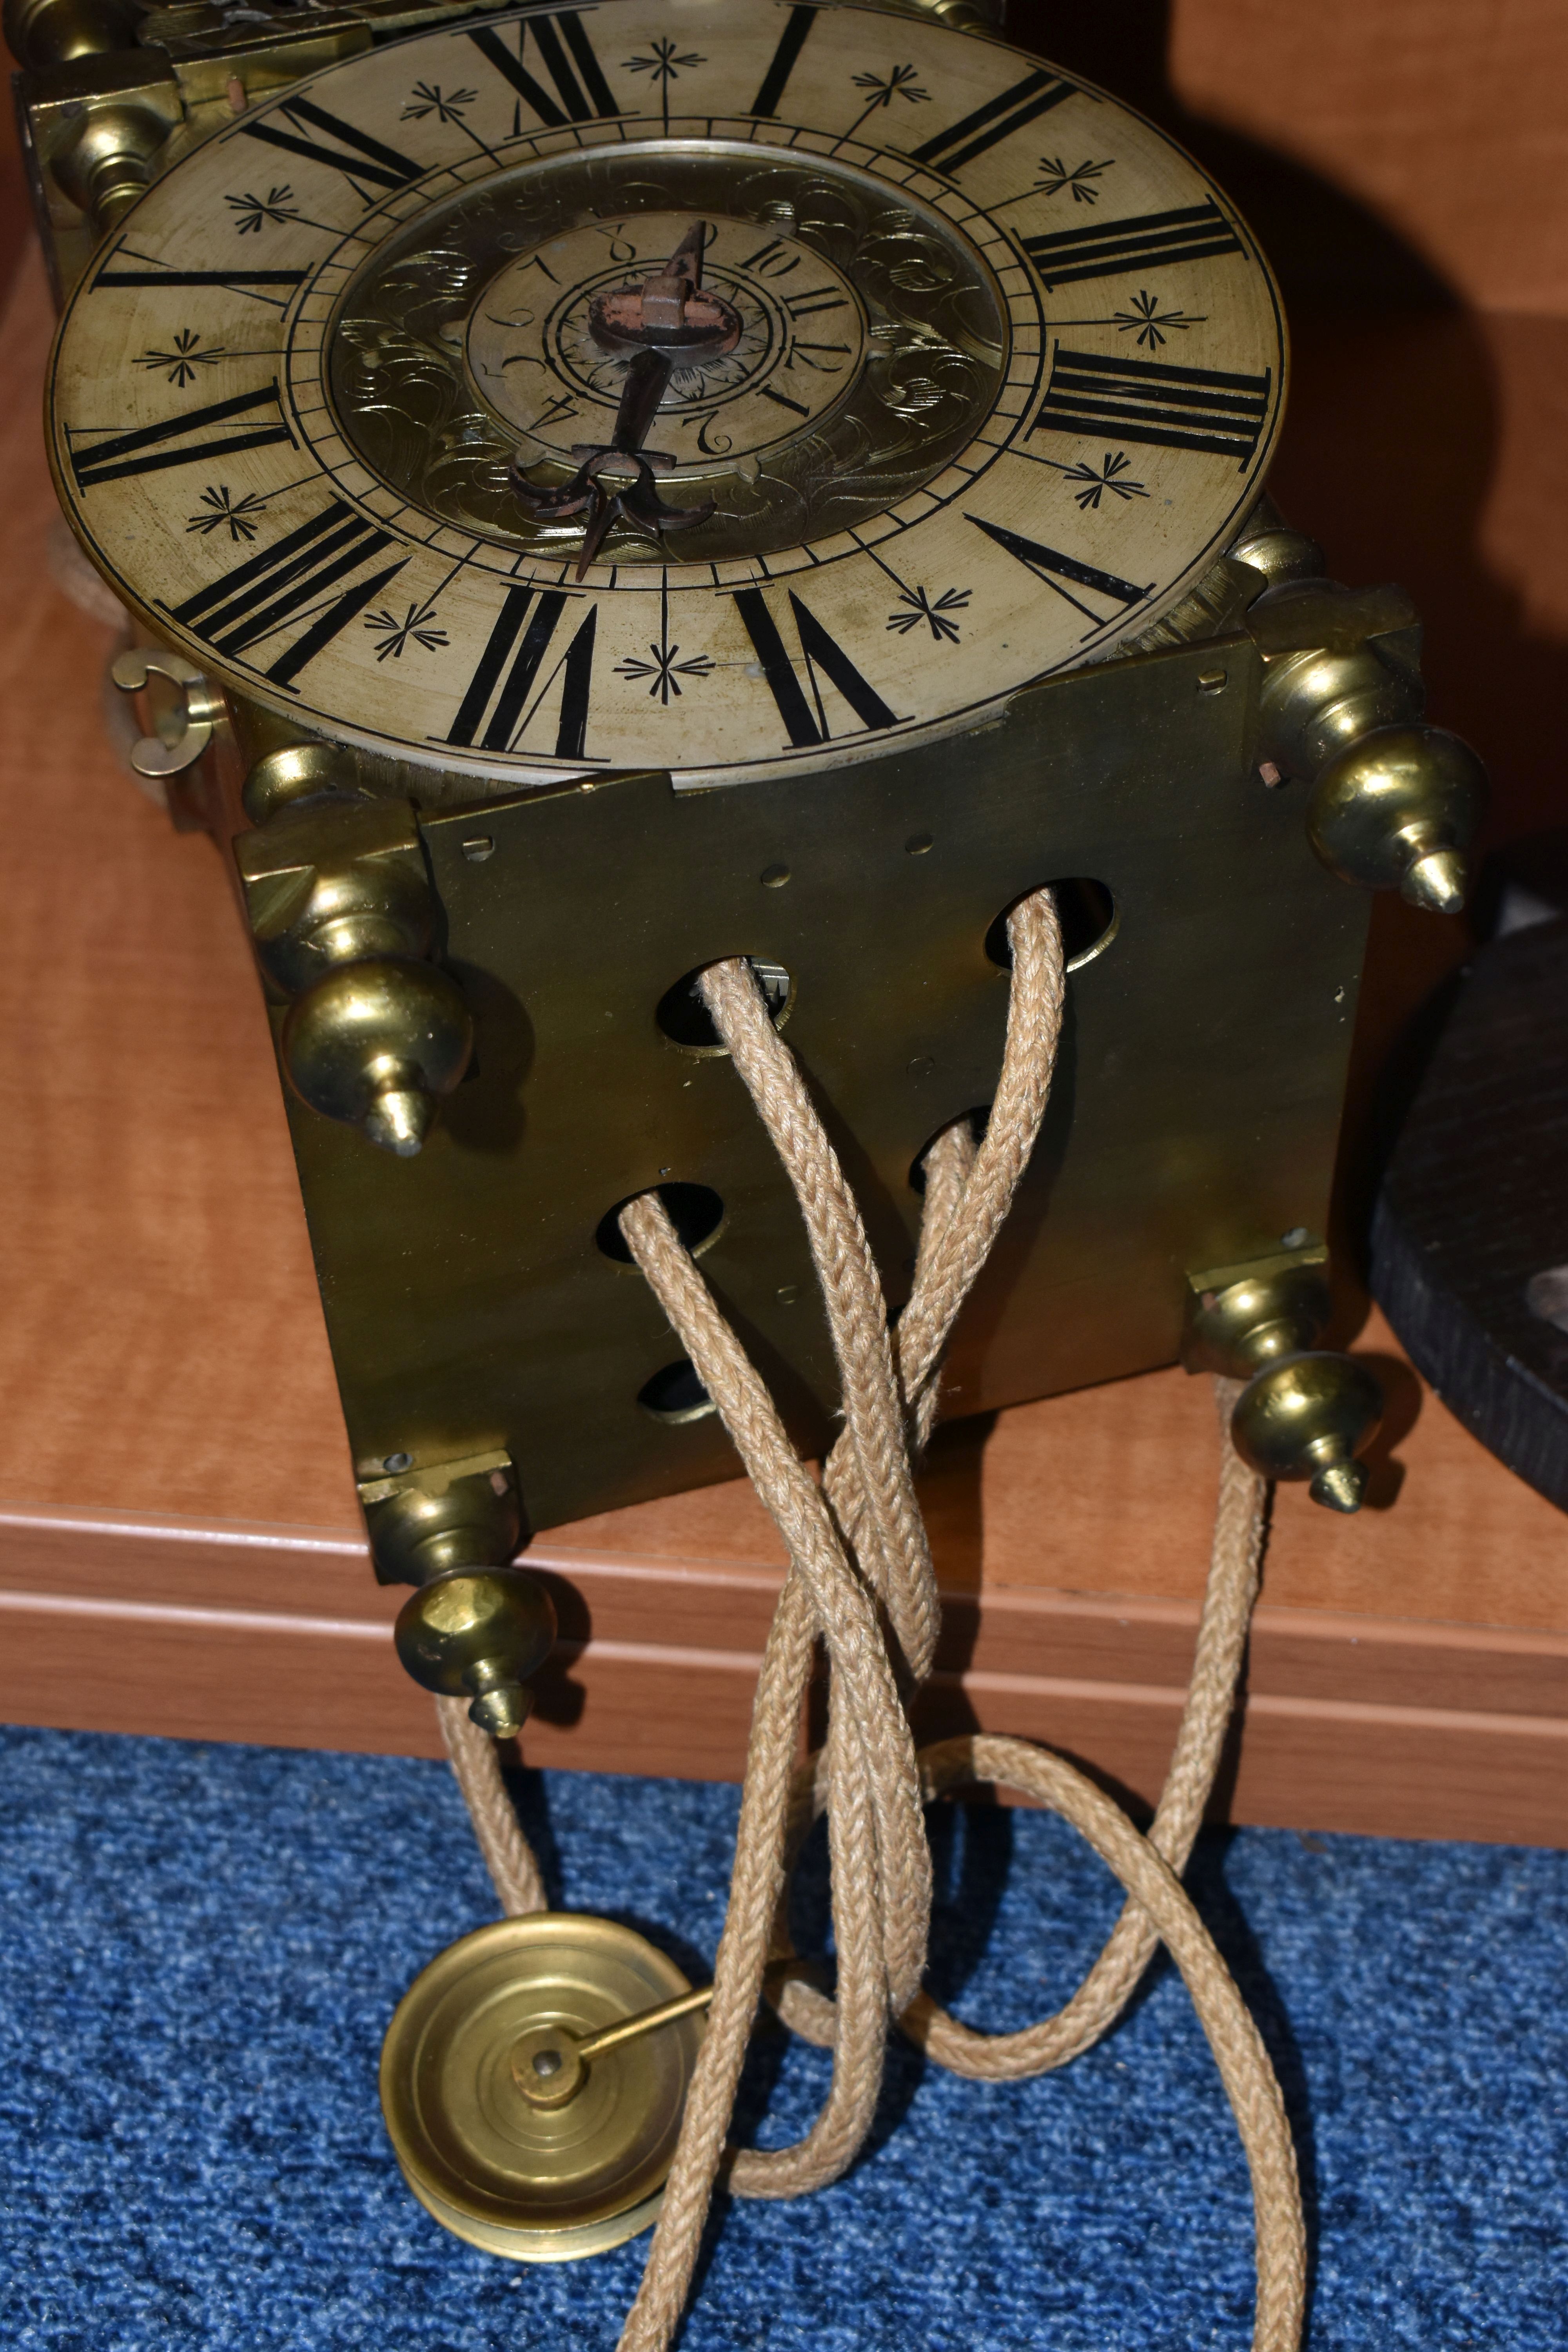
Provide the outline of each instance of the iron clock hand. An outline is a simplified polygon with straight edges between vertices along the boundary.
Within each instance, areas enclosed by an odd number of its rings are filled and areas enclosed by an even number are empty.
[[[677,460],[664,452],[646,452],[642,446],[679,361],[718,355],[734,347],[741,323],[731,304],[700,289],[702,255],[709,229],[700,219],[686,231],[670,258],[640,286],[627,285],[595,297],[591,314],[591,332],[605,349],[633,352],[610,444],[573,446],[578,471],[565,486],[544,489],[530,482],[513,464],[513,483],[519,499],[532,516],[557,520],[583,512],[587,517],[574,577],[582,580],[613,524],[619,520],[656,541],[667,530],[691,527],[712,516],[712,499],[685,509],[664,505],[654,488],[654,474],[670,469]]]

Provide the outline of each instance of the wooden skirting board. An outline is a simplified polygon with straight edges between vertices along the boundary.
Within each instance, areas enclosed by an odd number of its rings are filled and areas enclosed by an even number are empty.
[[[187,1521],[127,1512],[0,1512],[0,1705],[17,1721],[435,1756],[441,1748],[429,1704],[397,1668],[388,1632],[402,1593],[377,1589],[362,1544],[336,1532]],[[1222,1790],[1222,1809],[1234,1820],[1396,1833],[1568,1843],[1568,1634],[1460,1625],[1262,1603],[1255,1623],[1239,1734]],[[783,1571],[773,1567],[584,1550],[544,1540],[529,1556],[554,1594],[563,1636],[525,1743],[534,1763],[704,1778],[739,1777],[760,1654]],[[1013,1587],[947,1594],[939,1665],[918,1707],[922,1738],[973,1727],[1009,1732],[1061,1748],[1144,1803],[1157,1792],[1179,1717],[1198,1618],[1195,1600]]]

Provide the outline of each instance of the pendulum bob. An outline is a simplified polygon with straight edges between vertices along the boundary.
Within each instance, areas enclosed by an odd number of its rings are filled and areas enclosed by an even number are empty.
[[[442,2225],[482,2250],[525,2262],[569,2261],[613,2248],[652,2224],[660,2204],[703,2027],[697,1996],[674,1963],[629,1928],[596,1916],[548,1913],[507,1919],[475,1932],[437,1956],[402,1999],[385,2036],[381,2063],[382,2113],[412,2193]]]

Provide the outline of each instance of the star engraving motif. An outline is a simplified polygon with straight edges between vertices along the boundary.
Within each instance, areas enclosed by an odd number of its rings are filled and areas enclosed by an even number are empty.
[[[661,643],[649,645],[652,661],[634,656],[616,665],[616,674],[636,680],[649,678],[648,695],[658,696],[663,708],[668,708],[672,696],[679,698],[682,691],[680,677],[701,679],[710,676],[717,666],[712,656],[703,653],[679,662],[679,645],[669,645],[667,635]]]
[[[300,218],[301,215],[294,203],[291,185],[271,185],[265,197],[252,193],[226,195],[225,202],[236,213],[238,234],[259,233],[265,224],[281,225]]]
[[[196,331],[184,328],[173,337],[171,350],[150,349],[139,356],[135,362],[139,367],[165,371],[168,382],[180,389],[195,381],[199,367],[216,363],[226,355],[226,347],[217,344],[205,352],[198,348],[201,339]]]
[[[916,67],[912,65],[895,66],[885,77],[868,71],[852,76],[854,87],[875,94],[865,108],[860,119],[863,122],[873,112],[890,106],[896,95],[910,102],[929,101],[930,92],[915,83]]]
[[[1105,491],[1109,491],[1121,502],[1150,496],[1145,485],[1126,476],[1130,460],[1124,452],[1105,452],[1100,470],[1082,461],[1070,467],[1047,458],[1041,461],[1062,474],[1066,482],[1085,485],[1072,494],[1080,509],[1099,509]]]
[[[886,629],[906,635],[925,622],[930,627],[933,642],[958,644],[960,637],[960,624],[951,616],[967,606],[973,591],[949,588],[931,600],[923,585],[900,588],[900,604],[908,608],[888,615]]]
[[[415,83],[399,120],[424,120],[433,115],[442,121],[461,123],[465,110],[476,101],[478,93],[475,89],[464,88],[445,94],[439,85],[422,81]]]
[[[431,651],[448,645],[446,630],[431,626],[437,616],[434,603],[419,605],[411,603],[402,621],[385,607],[366,615],[363,627],[383,638],[375,652],[378,664],[391,658],[400,659],[411,642]]]
[[[236,500],[226,485],[205,488],[200,494],[201,504],[209,510],[188,518],[186,532],[208,536],[226,527],[232,543],[256,539],[258,528],[257,519],[264,513],[268,502],[265,496],[249,491]]]
[[[678,53],[677,44],[672,38],[658,37],[649,44],[654,54],[649,56],[637,55],[624,61],[625,68],[635,73],[647,73],[652,76],[656,86],[667,83],[678,78],[681,70],[693,68],[707,62],[706,58],[694,52]]]
[[[1136,345],[1153,350],[1164,345],[1171,331],[1184,331],[1194,325],[1205,322],[1205,314],[1189,315],[1178,310],[1161,312],[1158,308],[1158,298],[1145,289],[1133,296],[1131,310],[1113,311],[1110,323],[1115,323],[1121,333],[1135,331]]]
[[[1059,158],[1040,157],[1039,167],[1042,176],[1035,191],[1052,198],[1070,188],[1074,204],[1096,204],[1100,191],[1091,184],[1112,167],[1113,158],[1098,163],[1087,159],[1069,170]]]

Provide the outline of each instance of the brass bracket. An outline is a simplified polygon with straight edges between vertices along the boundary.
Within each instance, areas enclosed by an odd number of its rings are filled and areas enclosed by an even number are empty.
[[[136,773],[153,779],[168,779],[192,767],[211,746],[215,727],[226,713],[223,697],[184,656],[158,647],[136,646],[115,656],[110,672],[115,686],[129,696],[146,690],[153,675],[162,676],[179,689],[183,697],[180,732],[170,739],[158,732],[136,739],[128,756]]]
[[[1246,1380],[1270,1356],[1312,1347],[1326,1327],[1329,1314],[1328,1250],[1321,1243],[1310,1242],[1296,1249],[1283,1250],[1244,1264],[1189,1274],[1181,1360],[1188,1373],[1205,1372]]]
[[[378,1582],[421,1584],[451,1569],[505,1566],[521,1540],[522,1516],[516,1469],[509,1451],[499,1447],[452,1459],[426,1464],[359,1481],[358,1490]]]

